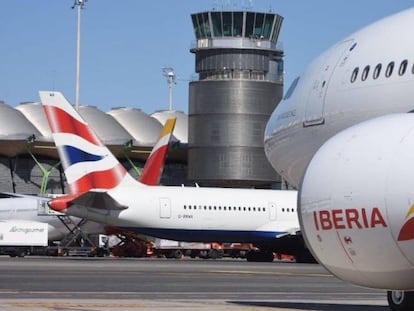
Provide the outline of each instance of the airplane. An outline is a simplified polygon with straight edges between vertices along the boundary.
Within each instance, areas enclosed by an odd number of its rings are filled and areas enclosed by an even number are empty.
[[[147,186],[133,179],[93,132],[88,125],[60,92],[39,91],[40,96],[64,170],[70,190],[70,194],[50,200],[49,206],[57,211],[103,223],[126,230],[149,236],[172,240],[195,242],[246,242],[254,244],[262,251],[248,255],[248,259],[253,261],[273,261],[273,252],[294,254],[298,261],[310,255],[303,242],[301,236],[296,234],[299,227],[297,215],[295,211],[297,191],[289,191],[172,186]]]
[[[414,193],[411,184],[414,170],[412,158],[414,142],[413,134],[414,120],[413,110],[414,86],[414,41],[411,30],[414,26],[414,9],[409,9],[380,20],[350,35],[323,53],[310,64],[301,76],[296,78],[273,113],[266,127],[264,140],[266,156],[274,168],[290,185],[298,190],[298,211],[301,231],[314,257],[336,277],[356,285],[387,290],[387,297],[391,310],[414,310]]]
[[[106,229],[104,224],[91,221],[81,222],[81,219],[74,217],[70,219],[63,217],[58,213],[47,215],[47,211],[39,212],[43,202],[48,202],[50,198],[45,196],[21,194],[17,193],[0,192],[0,221],[5,221],[9,222],[25,220],[44,223],[48,223],[48,237],[49,241],[57,241],[63,239],[68,233],[69,228],[73,228],[78,225],[82,231],[86,233],[105,233]],[[160,181],[165,162],[176,121],[176,118],[169,118],[166,122],[146,162],[138,179],[142,183],[148,185],[157,185]]]

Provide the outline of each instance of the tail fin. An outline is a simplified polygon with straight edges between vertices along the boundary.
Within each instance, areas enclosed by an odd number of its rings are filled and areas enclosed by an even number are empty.
[[[81,193],[94,189],[112,189],[122,184],[140,184],[132,178],[109,150],[100,140],[78,113],[60,92],[54,92],[42,91],[39,92],[42,104],[47,117],[62,164],[69,187],[72,194]]]
[[[153,148],[151,153],[148,158],[143,169],[141,176],[139,177],[139,181],[147,185],[159,185],[161,177],[165,162],[166,157],[168,150],[169,144],[176,122],[176,118],[172,118],[167,120],[162,131],[159,136],[157,142]]]

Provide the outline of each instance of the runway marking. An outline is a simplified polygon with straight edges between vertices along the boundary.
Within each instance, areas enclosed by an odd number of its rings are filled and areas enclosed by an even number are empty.
[[[310,277],[328,277],[330,278],[334,276],[329,274],[315,273],[308,273],[278,272],[272,272],[252,271],[247,271],[227,270],[211,270],[210,273],[217,273],[238,274],[258,275],[285,276],[289,276]]]

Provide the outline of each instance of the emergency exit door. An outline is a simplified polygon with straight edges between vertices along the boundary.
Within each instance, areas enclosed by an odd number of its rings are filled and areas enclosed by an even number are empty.
[[[160,218],[167,219],[171,218],[171,206],[170,199],[168,198],[160,198]]]

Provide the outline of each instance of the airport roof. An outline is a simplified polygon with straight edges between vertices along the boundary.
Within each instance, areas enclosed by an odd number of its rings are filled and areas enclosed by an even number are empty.
[[[101,139],[117,157],[123,158],[127,156],[134,159],[145,160],[149,154],[161,131],[164,121],[162,113],[160,119],[152,117],[136,108],[115,108],[106,113],[93,106],[80,106],[79,111],[82,116],[90,125]],[[0,101],[0,156],[12,157],[30,152],[40,155],[57,158],[58,154],[54,145],[50,129],[40,102],[22,103],[14,108]],[[186,115],[175,111],[172,115],[177,116],[176,137],[183,143],[182,148],[171,150],[169,154],[169,160],[186,162],[186,154],[185,150],[187,142],[188,119]]]

